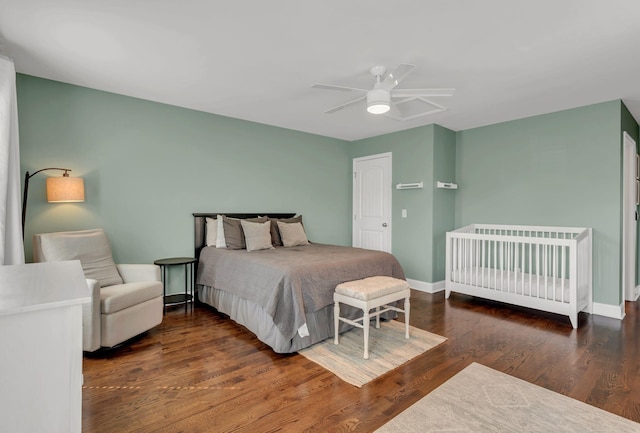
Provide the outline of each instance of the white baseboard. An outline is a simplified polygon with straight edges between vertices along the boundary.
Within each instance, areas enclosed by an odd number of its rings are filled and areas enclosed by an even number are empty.
[[[428,293],[436,293],[445,290],[445,282],[444,280],[433,283],[425,282],[417,280],[407,278],[407,281],[412,289]]]
[[[625,318],[624,306],[624,302],[618,306],[614,305],[604,304],[593,302],[592,314],[613,318],[621,320]]]

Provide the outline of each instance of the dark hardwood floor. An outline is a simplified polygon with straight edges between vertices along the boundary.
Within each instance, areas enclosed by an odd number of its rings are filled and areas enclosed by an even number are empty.
[[[627,418],[640,422],[640,303],[628,303],[625,321],[580,314],[580,329],[573,331],[568,318],[500,304],[455,294],[445,301],[443,292],[432,295],[413,291],[412,296],[411,325],[448,337],[447,342],[360,389],[351,386],[316,364],[297,354],[285,355],[276,354],[246,330],[215,310],[202,306],[187,314],[180,308],[168,312],[161,325],[124,346],[106,353],[84,356],[83,432],[303,432],[368,432],[374,430],[424,396],[471,363],[476,362]]]

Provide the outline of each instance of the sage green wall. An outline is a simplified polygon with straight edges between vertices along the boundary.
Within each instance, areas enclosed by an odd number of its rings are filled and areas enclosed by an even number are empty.
[[[407,278],[429,283],[442,280],[444,276],[444,235],[453,223],[454,202],[450,200],[452,191],[435,190],[435,180],[454,181],[455,169],[455,133],[437,125],[430,125],[352,142],[350,146],[352,158],[387,152],[392,152],[392,251],[404,268]],[[397,190],[393,186],[398,183],[410,183],[424,181],[424,189]],[[401,218],[401,209],[407,209],[407,218]],[[442,258],[433,250],[442,247]]]
[[[435,188],[433,195],[433,246],[432,263],[433,273],[431,283],[445,280],[446,250],[446,232],[455,230],[455,199],[457,190],[441,189]],[[434,187],[437,181],[456,183],[456,133],[450,130],[436,125],[434,131],[433,179]]]
[[[634,139],[637,149],[639,142],[639,135],[640,133],[638,124],[633,117],[625,105],[621,103],[621,130],[626,132]],[[640,253],[638,253],[640,245],[640,230],[637,230],[637,238],[636,269],[636,285],[640,278]],[[624,150],[624,146],[622,143],[621,146]],[[635,150],[638,152],[638,149]]]
[[[619,306],[622,299],[620,284],[621,246],[621,168],[622,156],[621,133],[621,101],[615,101],[458,132],[456,151],[456,177],[460,188],[456,194],[456,227],[474,223],[494,223],[589,227],[593,228],[593,288],[594,302]]]
[[[432,222],[433,216],[430,205],[432,198],[431,180],[433,144],[433,124],[425,127],[417,128],[356,141],[350,143],[351,157],[353,158],[388,152],[392,152],[392,209],[392,251],[403,267],[407,278],[423,281],[431,281],[431,265],[430,252],[433,239],[432,232]],[[424,181],[424,189],[395,190],[396,183],[410,183]],[[407,218],[401,218],[401,209],[407,209]]]
[[[317,242],[350,245],[351,223],[350,219],[351,199],[350,181],[351,161],[347,142],[132,98],[18,74],[17,83],[22,171],[33,172],[44,167],[68,167],[85,180],[86,202],[76,204],[47,204],[45,194],[45,178],[60,175],[56,172],[43,172],[31,179],[25,237],[27,259],[31,258],[31,237],[33,233],[103,227],[108,234],[116,262],[147,263],[162,257],[193,255],[193,212],[246,212],[289,211],[301,213],[310,239]]]
[[[423,190],[392,190],[393,204],[392,224],[393,251],[403,265],[408,278],[432,283],[444,279],[444,232],[463,225],[482,222],[593,227],[594,231],[594,302],[620,305],[622,131],[627,130],[638,143],[638,125],[620,100],[459,132],[432,125],[349,143],[343,141],[160,104],[18,74],[17,82],[21,146],[21,167],[24,172],[54,166],[70,167],[73,175],[85,178],[87,201],[79,204],[46,204],[44,180],[56,172],[44,172],[31,179],[26,231],[26,255],[30,259],[32,233],[104,227],[112,243],[116,262],[149,262],[161,257],[193,254],[192,213],[211,211],[292,211],[302,213],[310,239],[319,242],[349,245],[351,241],[351,184],[352,158],[387,152],[393,153],[393,183],[424,181]],[[458,191],[435,189],[437,180],[459,183]],[[407,209],[408,219],[401,218],[401,209]]]

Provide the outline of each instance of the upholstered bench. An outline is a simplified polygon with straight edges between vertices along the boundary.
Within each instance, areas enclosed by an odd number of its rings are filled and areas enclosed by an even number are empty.
[[[341,321],[363,329],[364,333],[364,359],[369,359],[369,329],[371,316],[376,316],[376,328],[380,329],[380,315],[391,310],[404,313],[405,317],[405,338],[409,339],[410,289],[407,281],[385,276],[374,276],[337,285],[334,295],[334,319],[335,333],[334,344],[339,345],[339,322]],[[363,310],[363,317],[353,320],[348,319],[340,316],[340,302]],[[404,299],[404,310],[389,304]],[[372,308],[376,311],[371,312]]]

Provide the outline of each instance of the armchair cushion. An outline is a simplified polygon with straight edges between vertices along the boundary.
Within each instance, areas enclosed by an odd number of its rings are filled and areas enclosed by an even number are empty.
[[[111,314],[149,300],[163,296],[163,284],[159,281],[148,281],[144,282],[139,282],[115,285],[100,289],[101,314]]]
[[[111,249],[106,236],[102,229],[41,234],[34,238],[34,261],[53,261],[80,260],[86,278],[97,280],[103,288],[111,285],[124,283],[116,267],[112,257]],[[42,257],[35,257],[36,252]],[[40,245],[35,245],[36,241]]]
[[[149,264],[116,264],[116,267],[124,283],[128,283],[146,281],[161,281],[161,273],[159,265]]]

